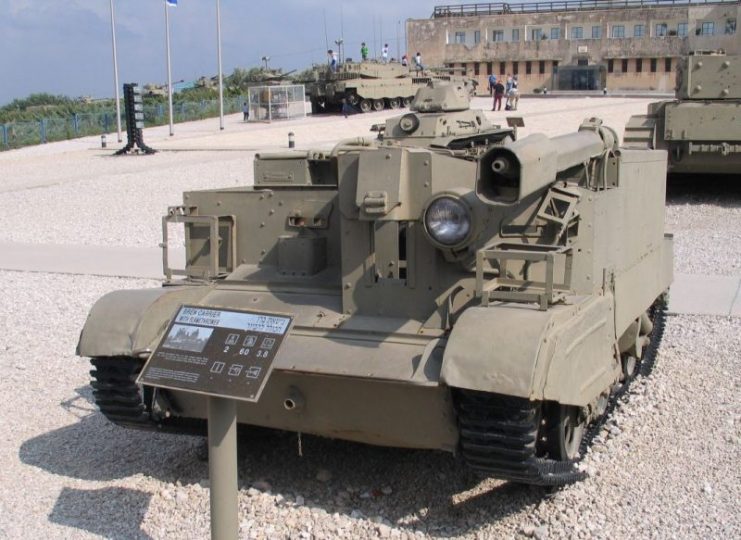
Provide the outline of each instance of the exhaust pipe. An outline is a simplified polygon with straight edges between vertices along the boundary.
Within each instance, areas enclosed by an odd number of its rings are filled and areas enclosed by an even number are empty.
[[[301,411],[305,405],[305,399],[302,393],[295,387],[291,386],[288,393],[287,397],[284,399],[283,404],[285,410],[295,412]]]

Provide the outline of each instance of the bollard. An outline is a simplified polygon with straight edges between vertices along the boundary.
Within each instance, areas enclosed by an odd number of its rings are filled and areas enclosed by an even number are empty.
[[[288,147],[291,148],[295,148],[295,136],[293,132],[289,132],[288,137]]]
[[[102,134],[101,137],[101,148],[107,148],[107,139],[106,134]]]

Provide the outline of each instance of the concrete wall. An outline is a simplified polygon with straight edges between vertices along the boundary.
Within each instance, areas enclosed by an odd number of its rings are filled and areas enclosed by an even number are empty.
[[[654,7],[590,11],[492,15],[472,17],[458,17],[412,20],[407,21],[408,50],[421,52],[425,66],[464,66],[466,75],[478,78],[482,92],[486,94],[487,64],[492,61],[495,74],[499,75],[499,62],[506,62],[506,73],[512,73],[512,62],[518,62],[520,87],[525,93],[541,87],[554,88],[553,63],[557,62],[559,66],[574,65],[585,62],[589,65],[606,65],[609,58],[618,63],[624,58],[630,59],[628,73],[607,73],[608,89],[643,90],[649,89],[672,91],[675,75],[664,73],[664,58],[672,58],[672,65],[676,66],[678,58],[691,51],[723,48],[730,53],[741,53],[740,33],[724,34],[727,19],[738,21],[741,15],[741,2],[720,5]],[[707,21],[714,22],[714,35],[699,35],[695,32]],[[624,37],[612,38],[614,26],[623,26]],[[648,67],[651,58],[658,58],[658,70],[653,74]],[[636,58],[643,58],[643,72],[635,73]],[[643,25],[644,37],[634,37],[635,25]],[[657,36],[657,25],[666,25],[667,36]],[[546,61],[546,74],[539,74],[539,61]],[[525,73],[526,61],[532,62],[533,68],[531,75]],[[534,39],[534,30],[542,30],[545,39]],[[600,37],[592,38],[592,27],[599,28]],[[558,29],[558,39],[551,39],[551,29]],[[675,35],[682,32],[681,23],[686,23],[686,36]],[[465,43],[456,43],[457,33],[459,37],[465,36]],[[513,41],[513,30],[518,33],[519,40]],[[580,40],[576,36],[580,27],[583,36]],[[479,75],[475,75],[475,64],[479,64]]]

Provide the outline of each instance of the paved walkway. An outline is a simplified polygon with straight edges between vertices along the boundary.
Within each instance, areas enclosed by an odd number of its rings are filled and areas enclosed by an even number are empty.
[[[75,245],[71,246],[28,244],[0,242],[0,269],[22,271],[81,274],[141,278],[161,279],[163,275],[161,248],[112,247]],[[675,314],[720,315],[741,317],[741,276],[705,276],[676,273],[670,296],[669,312]],[[173,249],[171,253],[171,267],[184,268],[184,249]]]

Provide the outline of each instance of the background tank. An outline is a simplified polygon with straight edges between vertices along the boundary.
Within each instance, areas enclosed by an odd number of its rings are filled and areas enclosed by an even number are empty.
[[[238,403],[238,422],[371,444],[458,452],[473,469],[501,478],[536,484],[561,484],[581,477],[572,467],[588,425],[603,418],[610,399],[634,376],[642,359],[656,344],[651,307],[672,282],[672,240],[664,234],[665,151],[617,149],[615,132],[590,118],[574,133],[550,139],[542,134],[490,144],[483,139],[456,149],[444,139],[347,139],[330,149],[255,155],[255,185],[185,193],[183,205],[170,208],[163,224],[184,223],[187,265],[177,280],[165,257],[165,287],[108,293],[94,305],[81,334],[77,353],[92,359],[94,397],[102,413],[117,424],[145,429],[185,432],[201,429],[208,402],[202,395],[135,385],[137,375],[181,305],[289,313],[295,318],[258,403]],[[455,119],[466,110],[442,111],[450,95],[434,88],[418,93],[416,114],[438,114],[466,135],[466,124]],[[422,113],[422,103],[438,112]],[[187,362],[213,361],[187,356]],[[162,245],[167,255],[168,232]]]
[[[670,173],[686,173],[741,174],[741,55],[727,55],[721,52],[697,52],[682,59],[677,71],[676,99],[649,104],[647,115],[633,116],[626,127],[624,141],[627,148],[649,148],[664,149],[668,151],[668,168]]]
[[[417,90],[433,80],[459,82],[464,84],[473,94],[475,81],[452,75],[434,73],[428,70],[423,72],[414,70],[395,62],[385,64],[373,61],[364,62],[345,62],[339,65],[337,72],[332,72],[326,65],[316,69],[316,80],[307,84],[307,89],[312,105],[312,112],[317,113],[340,110],[343,98],[360,112],[378,111],[388,108],[393,109],[409,106]]]

